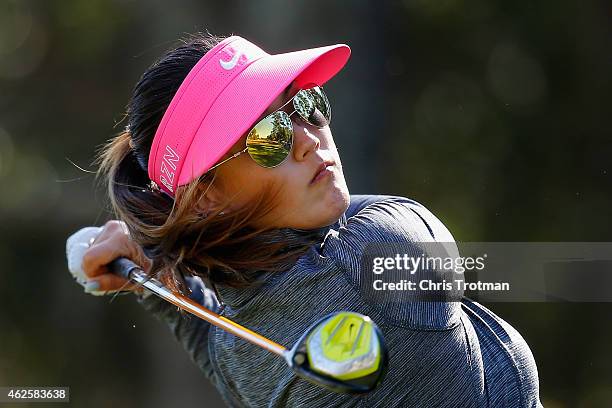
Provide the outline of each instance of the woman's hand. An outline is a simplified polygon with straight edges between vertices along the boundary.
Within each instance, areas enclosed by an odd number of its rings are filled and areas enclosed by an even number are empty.
[[[110,272],[107,265],[118,257],[125,257],[133,261],[145,271],[149,271],[153,262],[145,255],[141,247],[130,239],[129,233],[125,223],[115,220],[110,220],[102,228],[94,227],[87,227],[80,230],[69,237],[66,246],[69,270],[78,282],[84,287],[86,292],[95,295],[101,295],[115,292],[119,290],[134,290],[137,285],[129,284],[127,280]]]

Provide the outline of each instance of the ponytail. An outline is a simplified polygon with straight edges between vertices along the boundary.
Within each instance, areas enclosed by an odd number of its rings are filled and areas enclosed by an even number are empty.
[[[131,132],[127,129],[103,145],[100,150],[96,161],[99,165],[97,175],[99,179],[104,179],[112,210],[116,217],[125,222],[132,238],[142,246],[147,254],[157,265],[167,263],[154,253],[158,243],[155,239],[155,232],[162,233],[163,227],[172,211],[173,201],[170,197],[150,188],[148,173],[138,159],[137,155],[132,146]],[[181,291],[185,288],[182,274],[170,272],[171,279],[167,279],[168,273],[162,273],[164,283],[173,289]]]

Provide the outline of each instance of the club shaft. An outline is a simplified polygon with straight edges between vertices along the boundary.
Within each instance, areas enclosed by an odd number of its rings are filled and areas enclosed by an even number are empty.
[[[189,298],[173,292],[166,287],[159,281],[153,278],[149,278],[136,264],[124,258],[120,258],[111,264],[111,270],[119,275],[136,283],[140,284],[161,298],[190,313],[226,331],[282,357],[284,357],[286,351],[285,347],[212,311],[197,303]]]

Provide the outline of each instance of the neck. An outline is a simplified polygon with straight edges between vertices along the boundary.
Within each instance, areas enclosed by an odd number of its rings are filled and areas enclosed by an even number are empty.
[[[276,242],[281,241],[286,243],[288,249],[295,248],[310,242],[314,242],[308,251],[320,251],[330,230],[337,230],[346,225],[346,217],[344,213],[339,219],[330,225],[318,228],[306,230],[291,228],[282,228],[275,230],[273,235],[262,238],[268,242]],[[217,297],[220,303],[225,304],[233,308],[237,308],[244,304],[254,296],[259,291],[259,287],[275,272],[263,272],[260,276],[257,284],[244,288],[234,288],[226,286],[214,285],[217,293]],[[283,265],[282,271],[288,271],[294,266],[295,262],[292,264]]]

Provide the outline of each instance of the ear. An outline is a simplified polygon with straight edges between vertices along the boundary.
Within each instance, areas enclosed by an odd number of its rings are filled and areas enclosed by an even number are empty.
[[[214,211],[224,204],[225,199],[225,195],[221,189],[218,184],[219,183],[211,183],[201,184],[202,193],[201,198],[195,204],[198,211],[199,212],[205,215],[209,214],[210,212]]]

